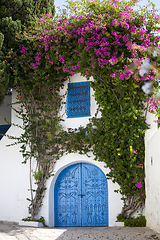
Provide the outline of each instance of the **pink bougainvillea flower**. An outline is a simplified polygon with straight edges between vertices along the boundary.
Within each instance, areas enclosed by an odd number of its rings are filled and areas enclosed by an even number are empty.
[[[111,73],[110,75],[111,77],[115,77],[115,73]]]
[[[17,95],[16,99],[21,99],[21,96],[19,95]]]
[[[134,185],[138,188],[144,187],[143,186],[141,182],[140,182]]]
[[[29,64],[34,67],[32,68],[37,68],[39,67],[35,64],[33,63]]]

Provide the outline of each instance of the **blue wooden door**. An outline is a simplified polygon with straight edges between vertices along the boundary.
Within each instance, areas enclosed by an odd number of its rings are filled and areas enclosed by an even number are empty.
[[[58,177],[56,181],[54,192],[55,206],[55,226],[64,227],[68,226],[72,227],[77,226],[108,226],[108,186],[105,174],[96,166],[92,164],[86,163],[78,163],[68,167],[61,172]]]

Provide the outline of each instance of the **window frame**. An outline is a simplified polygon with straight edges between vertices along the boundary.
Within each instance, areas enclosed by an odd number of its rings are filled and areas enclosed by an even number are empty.
[[[72,82],[68,83],[68,87],[67,98],[66,102],[65,111],[68,119],[69,118],[75,118],[90,117],[91,115],[91,102],[90,95],[91,97],[90,90],[90,82],[92,81],[85,81],[81,82]],[[71,106],[69,106],[71,100],[70,89],[69,91],[71,85],[73,89],[74,86],[78,85],[76,86],[81,85],[86,85],[88,88],[88,100],[85,102],[88,102],[88,110],[85,110],[89,112],[87,114],[83,114],[72,116],[74,115],[70,113],[70,110]]]

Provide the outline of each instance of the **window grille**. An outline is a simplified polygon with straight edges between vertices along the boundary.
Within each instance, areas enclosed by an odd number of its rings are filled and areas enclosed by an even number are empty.
[[[83,117],[90,116],[90,82],[79,82],[77,83],[69,83],[68,86],[68,91],[66,105],[66,113],[68,118],[70,118]]]

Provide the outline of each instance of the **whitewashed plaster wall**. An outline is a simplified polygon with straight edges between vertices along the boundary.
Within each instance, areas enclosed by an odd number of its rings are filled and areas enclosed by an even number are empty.
[[[147,226],[152,229],[156,231],[160,232],[160,128],[157,128],[157,123],[155,122],[157,119],[154,114],[149,114],[148,117],[148,123],[151,123],[151,129],[150,129],[146,131],[145,140],[145,160],[146,188],[146,201],[145,203],[146,213],[145,213],[147,221]]]
[[[21,146],[6,147],[6,143],[7,144],[14,142],[5,137],[4,136],[0,142],[0,190],[1,194],[0,203],[0,221],[9,221],[20,222],[22,218],[28,217],[28,207],[29,203],[25,198],[30,198],[29,185],[29,164],[22,164],[23,159],[19,151]],[[47,226],[54,227],[54,185],[59,174],[63,169],[72,164],[80,162],[86,162],[94,164],[100,168],[105,174],[108,173],[109,169],[104,167],[104,163],[95,161],[93,156],[89,157],[75,153],[65,155],[58,160],[53,171],[54,176],[47,180],[47,189],[44,196],[42,209],[37,217],[44,216]],[[113,192],[120,187],[116,184],[115,184],[110,180],[108,180],[108,194],[109,216],[109,226],[115,226],[116,217],[121,211],[123,204],[120,194]],[[62,122],[64,129],[71,128],[76,128],[80,126],[80,125],[85,126],[89,121],[90,117],[76,118],[67,118],[65,111],[65,105],[59,114],[63,114],[64,122]],[[97,106],[93,96],[93,91],[91,88],[91,118],[95,114]],[[6,134],[19,136],[21,134],[21,130],[16,127],[12,126]],[[79,82],[86,81],[86,79],[78,74],[71,78],[71,82]],[[11,120],[12,123],[17,123],[22,124],[20,120],[16,117],[15,112],[12,111]],[[14,102],[16,98],[16,93],[14,90],[12,96],[12,101]],[[67,81],[64,88],[61,93],[63,94],[67,89],[68,81]],[[91,81],[94,79],[90,79]]]
[[[6,145],[14,142],[14,140],[10,140],[4,136],[0,141],[0,221],[10,221],[19,222],[23,218],[27,216],[28,212],[28,201],[26,201],[26,197],[30,197],[29,188],[29,168],[28,164],[26,165],[22,164],[23,159],[19,151],[21,146],[15,145],[17,146],[6,147]],[[8,135],[15,136],[20,136],[21,130],[15,126],[11,126],[7,133]],[[11,118],[11,122],[13,123],[21,124],[21,121],[16,117],[15,112],[12,111]],[[16,93],[14,90],[12,96],[12,101],[14,102],[16,98]],[[2,123],[5,124],[7,123]]]
[[[87,123],[89,123],[89,118],[93,117],[95,114],[97,109],[97,105],[95,100],[93,96],[94,92],[92,88],[91,89],[91,94],[90,92],[91,100],[90,98],[91,110],[91,116],[89,117],[71,118],[67,118],[67,116],[65,112],[65,105],[63,105],[63,107],[61,111],[60,110],[60,115],[63,115],[64,122],[62,122],[62,125],[66,131],[67,128],[76,128],[80,126],[80,125],[85,126],[86,126]],[[87,81],[85,77],[80,76],[80,74],[73,75],[70,79],[70,82],[82,82]],[[61,93],[62,95],[66,93],[67,91],[69,80],[67,81],[66,82],[64,87],[61,91]],[[89,81],[93,81],[93,80],[92,76],[89,80]],[[65,95],[64,101],[66,101],[66,99],[67,95]],[[98,117],[100,114],[99,112],[99,114]]]
[[[91,163],[97,166],[106,174],[109,172],[109,168],[105,168],[105,166],[103,162],[93,161],[94,157],[92,154],[90,158],[86,156],[77,154],[78,153],[71,153],[73,154],[68,154],[63,156],[62,158],[57,161],[53,174],[54,174],[54,177],[50,178],[47,183],[47,189],[45,193],[45,196],[43,200],[43,205],[38,217],[42,216],[44,217],[47,225],[53,228],[54,224],[54,186],[57,178],[59,174],[63,169],[72,164],[82,162],[86,162]],[[109,226],[115,226],[116,217],[121,211],[123,204],[120,194],[114,192],[115,189],[116,191],[119,187],[118,184],[114,184],[110,179],[108,182],[108,192],[109,222]],[[60,114],[63,114],[64,122],[62,122],[62,124],[65,130],[68,128],[78,128],[80,125],[85,126],[88,122],[89,124],[89,118],[94,116],[95,113],[97,108],[96,102],[93,96],[94,92],[91,88],[91,115],[90,117],[72,118],[67,118],[66,114],[65,113],[65,105],[61,110]],[[79,74],[77,74],[70,78],[71,83],[72,82],[82,82],[87,80]],[[64,94],[67,90],[69,80],[68,82],[67,80],[64,88],[61,92],[61,94]],[[93,81],[92,77],[89,81]]]
[[[73,153],[73,154],[64,155],[61,159],[57,161],[53,174],[55,175],[47,181],[47,189],[45,193],[45,196],[43,200],[43,205],[38,217],[43,216],[45,219],[46,223],[49,227],[53,227],[54,225],[54,186],[57,178],[60,172],[65,168],[72,164],[77,163],[84,162],[93,164],[97,166],[106,174],[109,172],[109,169],[105,167],[103,162],[98,162],[93,160],[93,156],[91,154],[91,159],[86,156]],[[108,180],[108,196],[109,222],[109,226],[115,226],[116,217],[121,211],[123,204],[122,200],[121,199],[121,195],[114,192],[115,189],[116,191],[119,187],[118,184],[114,184],[111,180]]]

